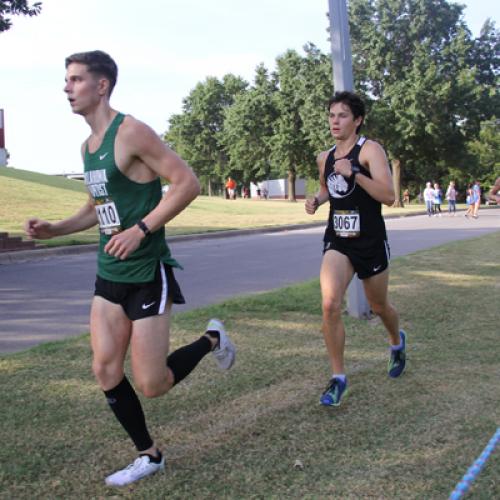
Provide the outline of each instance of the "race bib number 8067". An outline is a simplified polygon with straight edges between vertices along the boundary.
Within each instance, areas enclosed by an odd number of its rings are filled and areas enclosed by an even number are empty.
[[[360,236],[360,215],[358,211],[354,210],[341,210],[337,211],[334,211],[333,218],[333,228],[336,234],[336,236],[346,238],[356,238]]]

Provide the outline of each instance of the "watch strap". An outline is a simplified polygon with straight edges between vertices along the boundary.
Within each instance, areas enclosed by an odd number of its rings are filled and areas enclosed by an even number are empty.
[[[137,222],[138,227],[143,231],[146,236],[150,234],[151,232],[147,225],[144,223],[145,222],[141,220]]]

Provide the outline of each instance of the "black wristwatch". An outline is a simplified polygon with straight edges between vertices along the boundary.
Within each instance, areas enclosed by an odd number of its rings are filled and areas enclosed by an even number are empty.
[[[351,168],[351,174],[349,178],[350,179],[352,179],[355,175],[356,174],[361,172],[360,167],[356,165],[352,165]]]
[[[137,222],[138,227],[144,232],[145,236],[148,236],[151,232],[147,225],[144,223],[145,222],[141,220]]]

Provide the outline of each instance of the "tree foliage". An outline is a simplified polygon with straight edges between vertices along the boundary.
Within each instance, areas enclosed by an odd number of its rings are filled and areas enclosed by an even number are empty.
[[[295,182],[297,173],[301,167],[310,162],[313,156],[305,134],[303,121],[300,111],[304,105],[304,95],[301,91],[304,77],[301,57],[294,51],[289,50],[283,55],[277,58],[277,68],[280,91],[276,99],[279,115],[275,125],[275,133],[272,139],[272,153],[271,157],[281,176],[287,176],[289,181],[289,190],[291,199],[295,199]]]
[[[485,180],[496,163],[491,158],[498,139],[495,132],[500,114],[500,34],[491,20],[486,21],[479,36],[474,40],[463,19],[463,6],[443,0],[349,0],[351,40],[356,91],[363,95],[367,103],[366,133],[384,145],[395,168],[401,167],[402,184],[416,189],[427,180],[457,180],[464,183],[474,178]],[[241,183],[288,176],[292,195],[296,176],[317,178],[315,159],[318,152],[330,147],[332,140],[328,128],[326,104],[332,92],[332,67],[330,57],[312,44],[305,44],[303,55],[291,49],[277,57],[275,70],[271,75],[262,64],[256,70],[254,84],[250,86],[234,75],[228,75],[221,81],[210,78],[196,87],[185,100],[182,113],[171,117],[166,139],[193,166],[199,176],[221,183],[229,174]]]
[[[10,16],[17,15],[37,16],[41,11],[42,7],[42,2],[35,2],[31,7],[27,0],[0,0],[0,32],[6,31],[11,28],[12,24]]]
[[[263,65],[259,65],[256,70],[255,83],[254,87],[236,96],[233,104],[225,110],[224,128],[221,134],[221,141],[229,158],[229,174],[239,182],[247,185],[251,182],[261,181],[271,175],[271,165],[269,159],[271,155],[271,141],[274,134],[274,125],[278,116],[275,98],[278,89],[275,75],[270,76],[267,70]]]
[[[474,40],[462,19],[463,6],[442,0],[351,0],[350,5],[351,31],[355,77],[360,89],[370,102],[370,112],[367,122],[370,132],[380,139],[387,149],[391,158],[399,160],[403,168],[404,183],[418,184],[427,179],[439,179],[447,174],[449,167],[470,168],[470,156],[467,150],[467,142],[478,133],[480,123],[495,114],[496,100],[493,89],[498,77],[498,33],[490,21],[478,41]]]
[[[497,177],[500,177],[500,119],[493,118],[481,123],[479,137],[470,142],[469,148],[477,161],[478,168],[473,177],[481,179],[486,185],[492,185]]]
[[[242,78],[229,74],[224,76],[222,80],[212,77],[207,78],[205,82],[197,84],[183,103],[183,112],[170,118],[170,127],[164,138],[181,156],[187,160],[201,178],[210,183],[213,177],[220,179],[225,175],[229,161],[220,139],[223,127],[225,109],[231,105],[237,95],[245,90],[248,85]]]

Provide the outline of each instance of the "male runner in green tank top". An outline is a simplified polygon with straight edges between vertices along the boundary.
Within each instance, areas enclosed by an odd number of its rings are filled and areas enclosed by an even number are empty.
[[[367,140],[359,134],[365,115],[364,103],[356,94],[349,92],[338,92],[329,102],[329,127],[336,144],[332,149],[320,153],[317,159],[319,171],[320,189],[315,197],[306,201],[306,213],[314,214],[320,205],[326,202],[330,202],[330,213],[324,239],[324,253],[320,273],[323,316],[322,331],[330,360],[332,376],[320,399],[321,405],[337,407],[348,390],[344,362],[345,332],[342,317],[342,302],[354,272],[362,280],[367,299],[373,312],[380,317],[388,333],[391,346],[388,373],[391,378],[399,377],[405,369],[405,333],[399,329],[399,315],[388,299],[389,251],[384,221],[381,212],[381,204],[393,205],[395,197],[391,174],[385,152],[378,142]]]
[[[208,352],[212,351],[221,369],[230,369],[235,359],[235,349],[218,319],[209,320],[205,334],[196,341],[168,355],[170,310],[172,303],[183,303],[184,299],[171,268],[179,266],[171,255],[165,240],[164,226],[186,207],[199,193],[199,181],[186,163],[163,143],[152,129],[131,116],[119,113],[110,106],[109,99],[117,78],[117,66],[110,56],[100,50],[72,55],[66,59],[66,93],[73,112],[84,117],[92,132],[82,147],[86,184],[90,195],[88,201],[75,215],[54,224],[33,217],[26,222],[26,231],[29,237],[44,239],[85,230],[99,223],[100,237],[95,294],[91,309],[90,324],[94,374],[112,410],[136,446],[139,456],[131,465],[107,477],[106,485],[122,486],[164,469],[164,458],[149,434],[139,399],[124,373],[124,360],[129,347],[132,371],[136,387],[147,397],[156,397],[164,394],[188,375]],[[163,197],[159,177],[167,178],[170,188]]]

